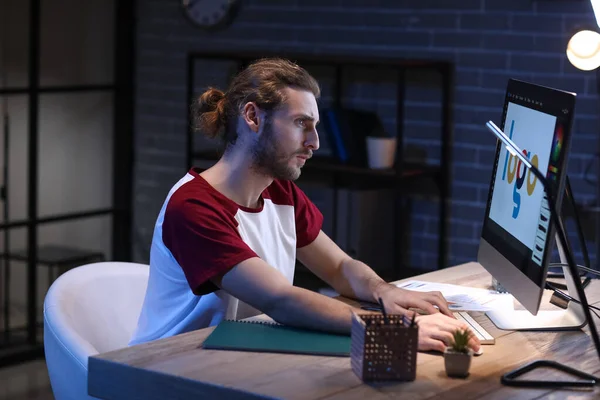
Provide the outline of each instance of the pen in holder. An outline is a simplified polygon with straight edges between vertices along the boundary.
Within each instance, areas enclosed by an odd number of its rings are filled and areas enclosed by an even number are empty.
[[[361,315],[353,314],[351,333],[351,367],[355,374],[363,381],[413,381],[416,376],[416,361],[418,345],[418,328],[413,319],[401,315],[391,314],[380,315],[376,314]]]

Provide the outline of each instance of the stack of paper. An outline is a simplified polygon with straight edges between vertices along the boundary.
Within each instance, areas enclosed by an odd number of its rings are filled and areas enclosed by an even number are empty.
[[[507,293],[501,293],[493,290],[489,290],[456,285],[412,280],[395,285],[401,288],[422,292],[437,291],[441,292],[449,304],[450,311],[487,311],[501,309],[514,309],[513,303],[514,297]]]

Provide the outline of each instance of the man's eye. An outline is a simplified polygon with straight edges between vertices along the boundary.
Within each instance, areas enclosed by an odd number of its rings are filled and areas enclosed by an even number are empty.
[[[305,127],[306,123],[305,120],[299,119],[298,121],[297,119],[297,124],[301,127]]]

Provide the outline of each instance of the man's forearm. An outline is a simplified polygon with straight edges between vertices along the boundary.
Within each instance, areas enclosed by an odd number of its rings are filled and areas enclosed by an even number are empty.
[[[362,262],[354,259],[348,259],[342,263],[335,279],[334,289],[340,294],[346,297],[367,301],[377,302],[380,290],[385,290],[389,285],[368,266]]]
[[[276,321],[283,324],[293,326],[339,333],[349,334],[351,329],[351,324],[352,310],[359,311],[342,302],[309,290],[293,287],[289,291],[284,298],[281,299],[266,313]]]

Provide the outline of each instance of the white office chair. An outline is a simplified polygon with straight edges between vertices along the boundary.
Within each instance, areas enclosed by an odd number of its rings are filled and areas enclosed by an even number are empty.
[[[58,278],[49,289],[44,302],[44,344],[47,367],[54,396],[58,400],[92,399],[87,393],[88,356],[126,347],[136,327],[144,298],[149,274],[149,265],[120,262],[100,262],[85,265],[69,270]]]

